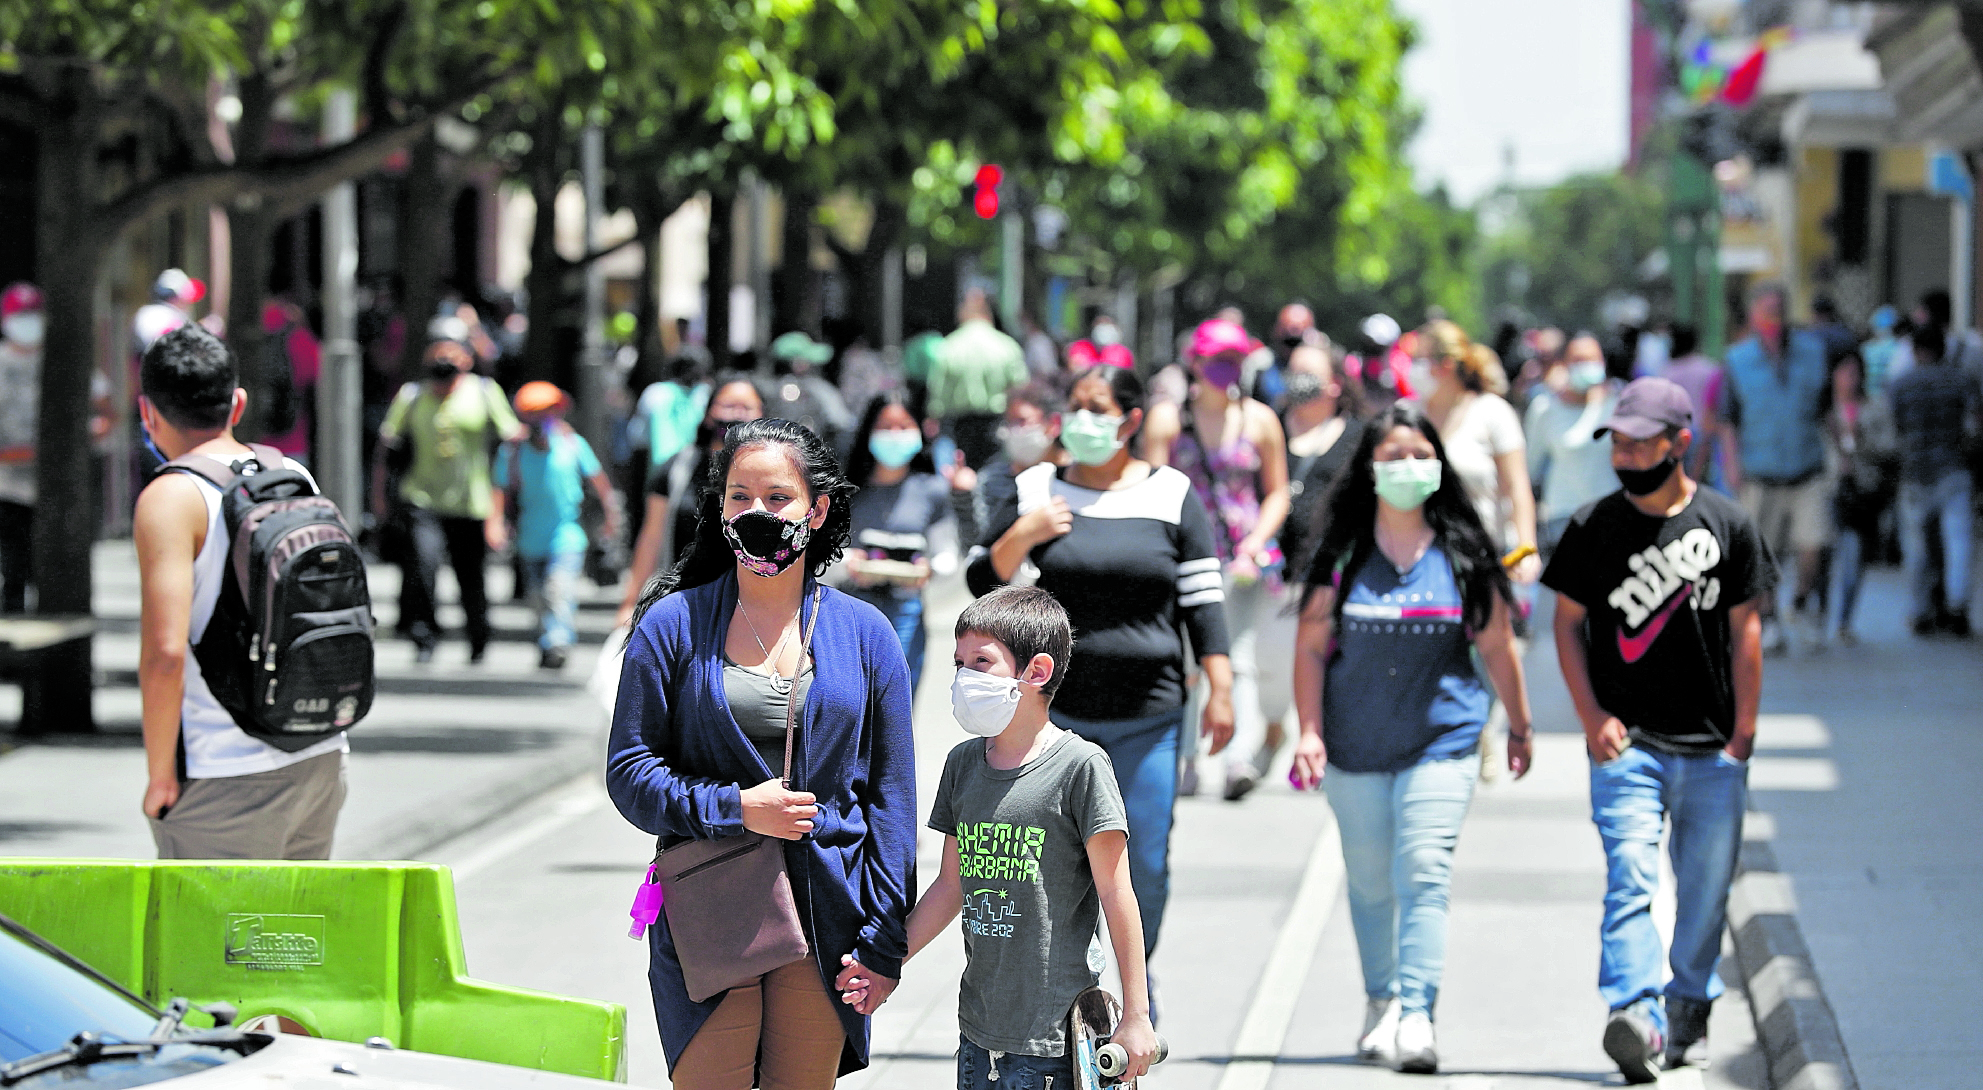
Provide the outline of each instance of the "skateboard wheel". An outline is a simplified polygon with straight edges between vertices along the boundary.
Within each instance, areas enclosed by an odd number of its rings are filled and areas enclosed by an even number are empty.
[[[1111,1043],[1107,1043],[1098,1048],[1096,1058],[1097,1068],[1104,1077],[1115,1078],[1121,1075],[1127,1068],[1127,1052],[1121,1046]],[[1159,1035],[1157,1052],[1152,1063],[1160,1063],[1168,1058],[1168,1041]]]

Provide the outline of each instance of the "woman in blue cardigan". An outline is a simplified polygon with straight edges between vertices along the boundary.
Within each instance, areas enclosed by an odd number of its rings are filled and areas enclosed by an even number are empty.
[[[909,672],[893,628],[876,608],[827,587],[816,599],[817,578],[839,557],[849,538],[849,481],[816,435],[789,420],[764,419],[733,427],[712,469],[693,551],[679,566],[656,577],[642,597],[626,652],[609,747],[607,789],[623,816],[667,844],[756,833],[786,839],[785,860],[810,953],[798,960],[700,1003],[690,1000],[665,913],[649,928],[650,984],[673,1085],[680,1090],[819,1090],[869,1062],[869,1021],[836,998],[831,985],[845,955],[894,977],[906,952],[905,918],[915,894],[916,803]],[[791,790],[781,784],[787,700],[800,701]],[[816,603],[819,614],[809,656],[800,649]]]

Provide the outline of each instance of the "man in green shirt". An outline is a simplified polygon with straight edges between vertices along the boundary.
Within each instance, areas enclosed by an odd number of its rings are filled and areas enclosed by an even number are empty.
[[[484,576],[487,547],[483,528],[491,505],[490,456],[496,444],[525,434],[496,382],[472,372],[474,359],[465,346],[451,340],[437,340],[425,352],[426,378],[403,387],[392,403],[381,428],[372,489],[372,508],[382,525],[386,514],[386,466],[390,460],[403,465],[398,492],[406,544],[399,558],[403,573],[398,630],[415,644],[417,662],[430,662],[441,634],[436,617],[436,581],[444,553],[452,563],[466,615],[471,662],[481,662],[491,633]]]
[[[970,290],[959,309],[959,325],[940,345],[930,373],[928,415],[941,419],[971,468],[980,468],[1001,451],[997,433],[1005,407],[1007,391],[1028,379],[1023,350],[1016,340],[992,326],[990,308],[982,290]]]

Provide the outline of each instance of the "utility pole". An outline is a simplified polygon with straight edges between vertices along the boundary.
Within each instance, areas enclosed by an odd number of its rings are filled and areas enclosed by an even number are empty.
[[[886,248],[883,254],[881,272],[881,328],[879,332],[879,348],[900,350],[903,339],[904,255],[902,246],[896,245]]]
[[[1666,122],[1679,128],[1681,138],[1674,142],[1667,173],[1666,247],[1675,300],[1675,320],[1697,328],[1701,351],[1717,357],[1725,346],[1725,303],[1720,259],[1720,192],[1706,156],[1714,125],[1712,114],[1689,114],[1687,107],[1668,105]],[[1681,69],[1686,7],[1671,0],[1637,0],[1648,23],[1655,29],[1669,77]],[[1662,80],[1662,94],[1669,105],[1682,102],[1670,78]],[[1700,139],[1688,139],[1690,127]]]
[[[1016,201],[1009,201],[1001,217],[1000,314],[1007,333],[1015,338],[1020,336],[1024,274],[1025,222]]]
[[[322,367],[315,394],[316,429],[313,471],[324,494],[333,500],[350,521],[359,521],[365,509],[361,425],[362,363],[356,338],[355,288],[358,262],[354,183],[347,181],[333,187],[323,199],[323,281],[322,300],[324,327]],[[321,129],[326,146],[336,146],[350,139],[355,130],[355,92],[341,88],[329,95]]]
[[[610,449],[606,434],[608,417],[605,404],[607,363],[604,330],[605,287],[603,270],[598,260],[590,260],[584,270],[584,290],[575,427],[597,451]],[[581,182],[584,200],[584,252],[590,256],[600,248],[600,227],[605,214],[603,206],[604,132],[597,124],[585,127],[581,141]]]

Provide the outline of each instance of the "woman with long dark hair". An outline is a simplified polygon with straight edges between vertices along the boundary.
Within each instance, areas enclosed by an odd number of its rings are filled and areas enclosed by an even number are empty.
[[[1448,468],[1438,431],[1416,403],[1404,400],[1372,420],[1325,504],[1320,538],[1308,571],[1294,661],[1295,699],[1301,729],[1293,773],[1300,786],[1324,788],[1337,819],[1368,1005],[1357,1053],[1365,1060],[1393,1059],[1404,1071],[1430,1073],[1438,1067],[1431,1019],[1443,968],[1451,858],[1479,771],[1477,749],[1492,697],[1471,660],[1477,650],[1509,714],[1508,767],[1519,778],[1531,760],[1529,708],[1512,630],[1510,581],[1461,481]]]
[[[923,591],[933,572],[955,572],[957,533],[948,483],[938,472],[923,441],[925,422],[904,391],[887,391],[873,398],[859,419],[848,461],[848,479],[859,488],[851,501],[851,546],[831,581],[855,597],[874,605],[894,626],[910,669],[912,690],[920,683],[926,642]]]
[[[732,373],[716,378],[694,439],[653,471],[646,480],[643,521],[631,552],[626,593],[619,612],[619,623],[626,624],[652,576],[684,559],[693,543],[700,512],[700,493],[708,479],[708,466],[721,449],[728,430],[736,424],[763,417],[765,404],[762,392],[748,375]]]
[[[1017,495],[993,514],[982,554],[975,551],[966,575],[974,595],[1013,581],[1028,560],[1038,569],[1037,585],[1053,594],[1067,610],[1077,638],[1066,681],[1055,700],[1054,722],[1108,751],[1123,796],[1129,828],[1131,877],[1142,918],[1147,953],[1155,948],[1168,897],[1168,849],[1178,785],[1178,749],[1186,712],[1184,638],[1187,633],[1210,692],[1198,725],[1218,753],[1233,737],[1232,678],[1220,567],[1210,517],[1181,472],[1134,457],[1131,444],[1144,419],[1144,386],[1129,370],[1103,365],[1084,371],[1073,383],[1059,434],[1070,464],[1038,463],[1017,476]]]
[[[847,954],[884,976],[899,976],[913,885],[916,815],[910,676],[894,631],[873,609],[817,582],[848,546],[852,487],[819,437],[790,420],[760,419],[731,427],[711,467],[711,486],[703,492],[694,546],[683,561],[651,582],[636,609],[619,688],[607,763],[607,789],[623,816],[669,846],[755,834],[782,839],[792,895],[808,952],[795,961],[700,1001],[691,1000],[676,937],[665,914],[648,929],[651,987],[673,1085],[684,1090],[734,1090],[758,1085],[768,1090],[820,1090],[868,1063],[869,1021],[833,995],[833,982]],[[781,782],[788,709],[797,702],[791,783]]]

